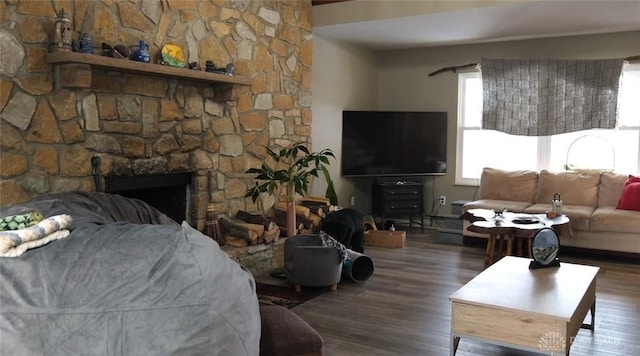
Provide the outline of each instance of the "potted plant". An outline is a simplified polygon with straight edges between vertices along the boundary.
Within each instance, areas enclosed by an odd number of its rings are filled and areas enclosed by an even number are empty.
[[[261,193],[273,194],[277,191],[277,196],[281,196],[281,189],[286,189],[287,211],[287,236],[293,236],[296,232],[296,218],[295,207],[296,193],[306,196],[309,186],[309,180],[312,176],[318,178],[318,171],[322,172],[328,184],[327,190],[325,194],[332,204],[337,204],[337,196],[328,170],[329,162],[329,157],[336,158],[330,149],[324,149],[318,152],[310,152],[303,142],[296,142],[281,149],[277,152],[265,146],[268,155],[274,160],[276,168],[272,168],[265,162],[258,168],[251,168],[245,173],[257,174],[255,185],[247,190],[245,197],[251,197],[255,204]]]

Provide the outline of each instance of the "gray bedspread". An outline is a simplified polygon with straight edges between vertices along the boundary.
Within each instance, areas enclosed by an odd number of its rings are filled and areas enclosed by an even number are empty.
[[[46,195],[27,203],[0,209],[0,217],[35,210],[41,211],[45,217],[67,213],[74,218],[69,237],[26,252],[17,258],[0,258],[0,353],[8,355],[259,355],[260,319],[254,280],[250,273],[229,258],[214,241],[184,223],[180,225],[143,202],[111,194],[78,192]]]

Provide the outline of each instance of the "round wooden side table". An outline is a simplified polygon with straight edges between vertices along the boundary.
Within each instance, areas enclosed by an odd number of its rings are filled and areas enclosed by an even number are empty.
[[[492,209],[472,209],[467,212],[477,219],[467,229],[472,232],[489,235],[485,255],[485,267],[489,266],[505,255],[510,256],[513,252],[513,248],[514,240],[517,244],[517,255],[523,256],[523,240],[527,239],[527,255],[531,258],[531,248],[532,238],[538,230],[544,227],[553,227],[559,235],[570,233],[570,219],[565,215],[561,215],[553,218],[549,218],[544,214],[529,214],[504,212],[502,216],[496,217]],[[536,221],[533,223],[517,223],[518,219]]]

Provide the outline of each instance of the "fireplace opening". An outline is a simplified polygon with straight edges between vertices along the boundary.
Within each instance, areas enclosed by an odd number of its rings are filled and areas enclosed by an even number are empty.
[[[105,176],[106,192],[117,194],[131,198],[139,199],[159,210],[180,224],[184,220],[190,223],[187,219],[190,202],[190,194],[189,190],[192,178],[192,172],[182,172],[178,173],[174,173],[150,175],[124,176]]]

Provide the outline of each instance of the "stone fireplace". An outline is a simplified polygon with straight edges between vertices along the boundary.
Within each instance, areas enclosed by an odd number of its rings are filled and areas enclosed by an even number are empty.
[[[253,177],[244,173],[247,169],[259,166],[267,157],[264,146],[276,149],[297,141],[309,142],[311,134],[311,68],[313,44],[310,1],[182,0],[145,1],[0,1],[0,53],[10,53],[0,63],[0,205],[16,204],[42,194],[69,191],[92,191],[96,189],[91,164],[93,157],[100,157],[100,177],[126,177],[189,173],[191,181],[186,190],[186,221],[203,232],[207,205],[212,202],[220,214],[234,215],[237,210],[255,211],[256,207],[244,194]],[[71,20],[73,33],[89,33],[95,46],[93,56],[101,56],[100,43],[123,44],[135,50],[140,40],[148,43],[153,65],[157,65],[161,48],[168,43],[181,47],[188,62],[196,62],[202,69],[209,59],[219,68],[233,62],[236,76],[248,79],[240,84],[211,83],[190,75],[156,75],[76,63],[71,65],[55,62],[49,47],[57,13],[63,8]],[[101,183],[113,187],[121,183],[107,179]],[[209,171],[213,178],[208,185]],[[248,251],[247,256],[257,256]]]
[[[100,43],[124,44],[134,49],[140,39],[149,44],[152,62],[157,63],[162,45],[175,44],[182,48],[189,62],[197,62],[203,69],[208,59],[218,67],[233,62],[236,76],[248,78],[248,85],[210,83],[178,77],[149,75],[78,64],[63,68],[49,62],[49,40],[61,3],[36,1],[0,2],[0,53],[13,53],[0,63],[0,205],[10,205],[46,193],[78,190],[95,191],[90,161],[96,156],[101,158],[99,173],[102,177],[123,177],[191,172],[185,219],[202,231],[208,202],[213,202],[220,213],[232,215],[239,209],[255,211],[254,204],[243,196],[247,186],[253,184],[252,177],[244,173],[249,168],[259,166],[267,157],[264,146],[275,149],[296,141],[311,141],[311,68],[312,46],[310,1],[247,1],[243,0],[197,1],[174,0],[133,2],[132,1],[66,1],[64,9],[72,22],[74,33],[89,33],[96,47],[92,56],[100,56]],[[70,80],[62,80],[58,73],[71,72]],[[209,170],[213,177],[211,186],[207,185]]]

